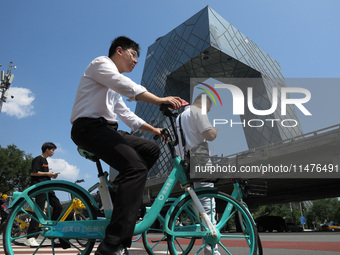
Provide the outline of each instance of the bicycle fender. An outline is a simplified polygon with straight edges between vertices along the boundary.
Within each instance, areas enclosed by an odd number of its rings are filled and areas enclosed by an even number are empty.
[[[167,212],[165,219],[165,226],[168,226],[170,217],[177,205],[184,199],[191,195],[187,192],[185,193],[179,197],[173,202],[171,206]],[[207,191],[217,191],[217,188],[209,187],[205,187],[207,188],[200,188],[194,189],[195,193],[199,193]]]
[[[22,192],[14,192],[13,195],[13,201],[9,207],[10,208],[11,208],[17,204],[19,200],[28,198],[29,194],[35,190],[47,186],[52,186],[53,188],[53,184],[58,184],[66,186],[73,186],[71,187],[75,189],[80,193],[81,193],[90,200],[90,201],[95,208],[95,209],[99,209],[97,203],[91,195],[82,187],[72,182],[61,180],[54,180],[52,181],[46,181],[33,185],[26,189]]]

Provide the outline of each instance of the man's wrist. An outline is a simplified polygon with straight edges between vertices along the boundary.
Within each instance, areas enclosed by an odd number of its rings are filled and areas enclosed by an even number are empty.
[[[163,98],[158,97],[157,100],[156,104],[159,105],[163,104],[165,101],[165,99]]]
[[[163,98],[161,98],[147,91],[146,91],[142,93],[137,95],[136,98],[136,100],[141,101],[158,105],[162,104],[163,100]]]

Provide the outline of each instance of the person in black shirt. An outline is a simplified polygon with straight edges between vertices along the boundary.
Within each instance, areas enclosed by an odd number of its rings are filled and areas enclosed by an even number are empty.
[[[31,185],[33,185],[45,181],[50,181],[52,177],[54,179],[58,178],[58,173],[53,173],[55,172],[49,170],[47,158],[53,156],[55,151],[57,147],[54,143],[48,142],[42,145],[42,155],[35,157],[32,162],[31,175]],[[51,216],[51,220],[56,220],[59,216],[62,211],[62,206],[59,200],[56,196],[54,191],[49,191],[48,195],[50,204],[53,208],[53,212]],[[36,204],[44,211],[45,203],[47,199],[46,194],[40,194],[35,197]],[[28,234],[37,233],[39,232],[39,223],[32,219],[29,226],[28,230]],[[28,238],[25,242],[27,246],[35,247],[39,246],[36,240],[38,233],[32,237]],[[69,248],[70,244],[63,239],[59,239],[61,247],[65,249]]]

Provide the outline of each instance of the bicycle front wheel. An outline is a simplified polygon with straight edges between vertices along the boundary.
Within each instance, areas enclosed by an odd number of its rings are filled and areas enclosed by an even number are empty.
[[[86,255],[90,254],[94,245],[95,241],[94,239],[83,239],[82,245],[78,244],[74,239],[61,237],[57,238],[45,235],[48,231],[48,229],[52,229],[61,219],[66,217],[66,220],[73,220],[72,215],[77,208],[72,208],[72,199],[79,199],[84,205],[84,209],[82,209],[82,215],[86,215],[86,218],[78,218],[77,221],[81,221],[90,219],[95,221],[96,217],[95,209],[90,200],[84,193],[68,184],[50,182],[31,190],[28,194],[28,199],[21,198],[13,207],[7,221],[4,232],[3,239],[5,254],[8,255],[22,254],[22,247],[30,245],[27,240],[32,237],[36,238],[38,245],[36,248],[31,246],[26,254],[38,254],[42,253],[47,254],[65,254],[65,249],[68,245],[70,247],[66,250],[72,253],[76,253],[82,255]],[[34,220],[36,225],[33,232],[29,233],[22,233],[19,235],[13,234],[12,229],[16,227],[18,223],[17,219],[21,218],[25,215],[32,220],[28,223],[32,224]],[[56,219],[53,215],[51,203],[49,199],[49,192],[54,192],[61,202],[63,209],[61,215]],[[35,201],[35,197],[44,195],[46,197],[45,208],[43,212]],[[34,211],[40,211],[44,218],[44,222],[41,222]],[[77,232],[81,232],[81,229],[74,229],[74,236],[77,236]],[[45,223],[44,227],[42,227],[42,223]]]
[[[149,255],[164,254],[166,246],[166,254],[169,254],[169,250],[167,247],[167,243],[168,237],[166,233],[163,229],[164,221],[166,215],[172,203],[167,203],[169,204],[165,204],[162,210],[153,225],[148,230],[143,233],[143,244],[146,251]],[[180,254],[184,255],[189,254],[195,242],[195,238],[186,238],[178,237],[173,239],[176,244],[177,248],[181,251]]]
[[[168,246],[171,254],[177,255],[182,253],[175,241],[176,237],[188,238],[194,236],[199,238],[196,242],[194,247],[191,252],[193,254],[211,254],[220,255],[224,254],[233,255],[231,254],[253,255],[257,255],[257,231],[253,220],[247,209],[242,206],[239,202],[229,195],[216,191],[200,191],[197,195],[211,221],[215,226],[217,233],[217,238],[212,235],[203,219],[199,216],[194,206],[193,200],[189,196],[184,199],[177,205],[172,214],[169,221],[169,229],[176,233],[173,235],[168,235]],[[241,222],[239,222],[239,214],[241,217]],[[241,224],[242,228],[237,227]]]

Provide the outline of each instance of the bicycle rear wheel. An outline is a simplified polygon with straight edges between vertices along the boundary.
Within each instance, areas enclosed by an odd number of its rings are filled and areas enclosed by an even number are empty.
[[[216,191],[202,191],[197,193],[197,195],[201,201],[205,199],[204,207],[211,220],[215,225],[218,235],[217,239],[213,237],[203,220],[198,216],[196,211],[193,207],[193,201],[190,196],[182,200],[176,207],[169,220],[169,229],[175,232],[174,236],[168,235],[168,246],[171,254],[177,255],[182,253],[175,241],[176,235],[181,235],[182,238],[194,236],[198,237],[195,247],[191,252],[193,254],[213,254],[217,255],[224,254],[233,255],[231,254],[253,255],[257,254],[257,241],[258,236],[255,224],[247,209],[242,206],[239,202],[229,195]],[[242,232],[236,232],[236,226],[238,215],[242,215],[240,224],[244,227]],[[177,228],[181,223],[186,228]]]
[[[86,209],[82,209],[82,213],[86,215],[86,219],[79,218],[78,220],[96,219],[95,209],[90,200],[83,192],[67,184],[50,182],[31,190],[28,194],[28,199],[21,198],[13,207],[7,221],[4,232],[3,239],[5,254],[8,255],[22,254],[22,246],[25,246],[25,241],[31,237],[37,237],[38,247],[31,247],[28,254],[37,254],[41,253],[50,254],[65,254],[65,250],[57,244],[58,240],[62,240],[64,244],[67,243],[71,246],[67,251],[73,252],[82,255],[86,255],[90,254],[94,245],[95,241],[94,239],[86,239],[83,244],[83,246],[79,244],[73,239],[60,237],[60,238],[49,237],[45,236],[49,228],[52,228],[61,218],[72,204],[72,200],[68,201],[70,197],[80,199]],[[29,234],[22,233],[18,236],[13,234],[12,230],[17,224],[17,217],[23,218],[23,214],[30,218],[39,222],[39,229],[37,232]],[[53,190],[62,203],[64,209],[58,219],[54,221],[51,218],[52,212],[50,202],[48,198],[48,193]],[[34,199],[36,196],[43,194],[47,197],[46,206],[47,204],[45,213],[39,208]],[[32,209],[41,211],[45,221],[49,221],[48,222],[43,229],[41,224]],[[75,234],[82,231],[81,229],[74,229]],[[73,211],[69,214],[72,215]]]
[[[166,254],[170,254],[169,250],[167,247],[167,235],[163,229],[164,219],[172,203],[167,203],[169,204],[165,204],[160,214],[157,218],[153,225],[148,230],[143,233],[143,244],[145,249],[149,255],[163,254],[166,246]],[[184,238],[178,237],[174,239],[174,240],[181,251],[181,255],[189,254],[195,242],[195,238]]]

